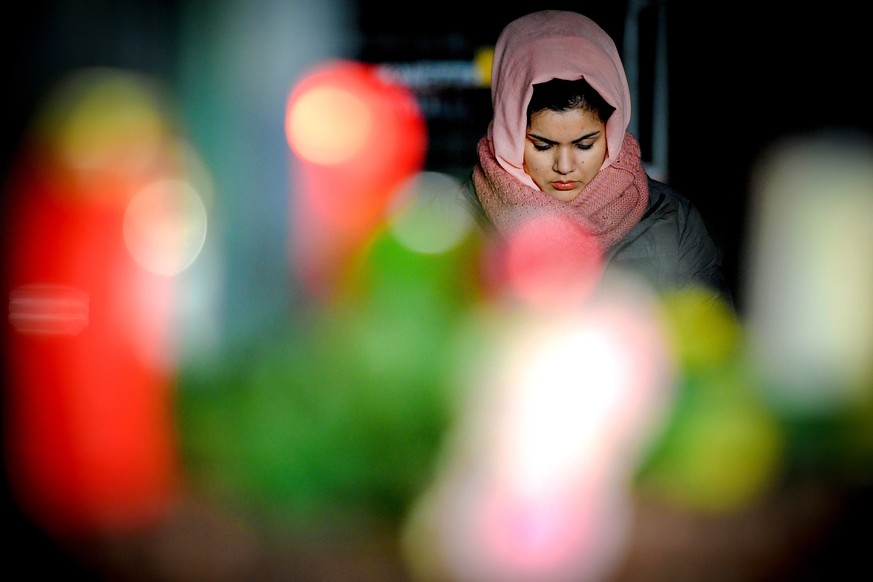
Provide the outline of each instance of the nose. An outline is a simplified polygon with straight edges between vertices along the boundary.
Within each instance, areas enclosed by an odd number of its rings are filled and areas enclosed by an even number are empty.
[[[557,173],[564,175],[568,174],[574,170],[576,161],[572,149],[568,148],[559,147],[555,149],[555,156],[553,166],[553,170]]]

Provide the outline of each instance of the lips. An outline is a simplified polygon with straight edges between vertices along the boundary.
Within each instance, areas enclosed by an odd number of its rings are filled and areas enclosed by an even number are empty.
[[[556,181],[551,183],[553,188],[560,191],[571,191],[577,187],[577,182],[573,181],[561,182],[563,181]]]

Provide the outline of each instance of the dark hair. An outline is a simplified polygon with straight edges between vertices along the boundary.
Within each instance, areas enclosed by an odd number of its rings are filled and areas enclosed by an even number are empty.
[[[575,80],[554,79],[533,85],[533,93],[527,108],[527,120],[529,125],[532,114],[542,110],[565,111],[580,109],[596,113],[602,122],[606,122],[616,109],[610,105],[582,78]]]

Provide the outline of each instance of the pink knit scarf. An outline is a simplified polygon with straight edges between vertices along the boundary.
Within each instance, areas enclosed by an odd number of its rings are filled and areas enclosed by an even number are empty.
[[[638,223],[645,211],[648,200],[648,180],[641,161],[639,143],[630,133],[626,132],[618,158],[601,170],[576,198],[569,202],[560,201],[520,182],[499,165],[491,150],[487,137],[483,137],[478,144],[479,163],[474,167],[473,178],[476,191],[486,213],[499,232],[505,234],[517,228],[527,221],[544,213],[553,212],[573,218],[594,238],[603,252],[616,243]]]

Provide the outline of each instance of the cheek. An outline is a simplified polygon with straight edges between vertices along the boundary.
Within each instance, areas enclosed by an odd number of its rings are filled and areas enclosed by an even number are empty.
[[[592,148],[592,150],[588,150],[584,159],[584,164],[581,165],[582,171],[591,178],[598,172],[604,161],[606,156],[606,147],[600,147],[598,148]]]
[[[607,149],[605,141],[604,141],[594,148],[596,154],[593,161],[597,165],[598,169],[602,164],[606,157],[607,153]]]
[[[545,167],[550,167],[552,163],[549,152],[541,152],[536,150],[535,148],[530,147],[525,149],[523,161],[524,167],[536,171],[540,171]]]
[[[523,169],[539,187],[540,184],[539,176],[543,173],[543,161],[540,156],[525,154],[523,162]]]

